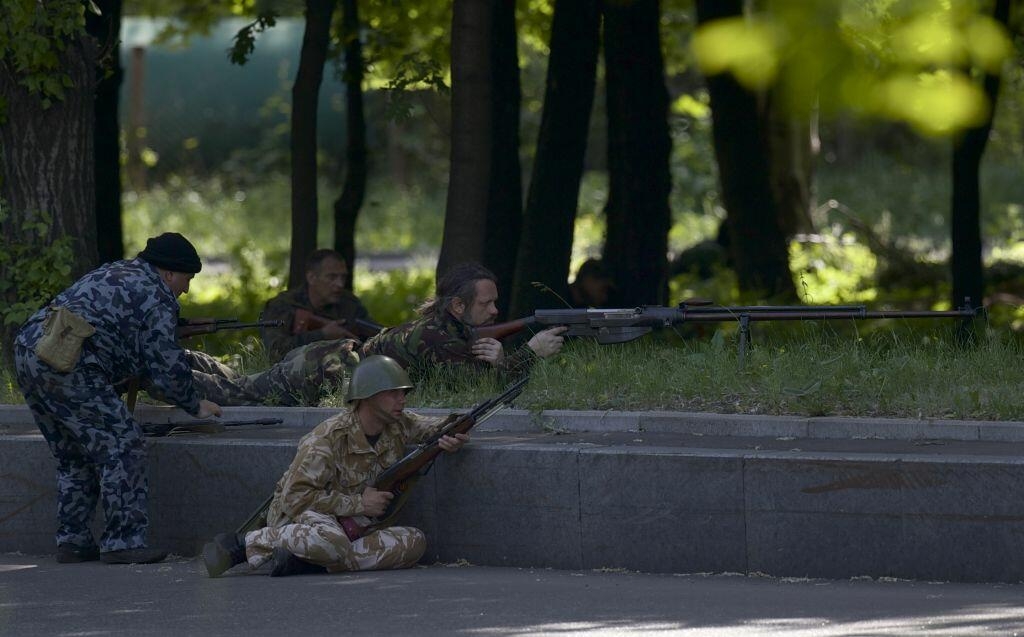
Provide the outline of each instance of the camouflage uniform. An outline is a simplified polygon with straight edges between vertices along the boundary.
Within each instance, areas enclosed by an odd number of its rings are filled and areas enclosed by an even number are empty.
[[[248,562],[254,569],[270,559],[274,548],[282,547],[303,560],[326,567],[329,572],[409,567],[416,563],[425,551],[425,538],[421,530],[410,527],[389,527],[372,532],[354,542],[349,541],[336,517],[358,516],[362,510],[362,492],[384,470],[402,457],[407,443],[421,440],[437,430],[443,419],[421,417],[407,411],[399,421],[386,424],[375,445],[369,445],[354,411],[347,411],[324,421],[301,439],[293,462],[278,483],[268,513],[268,527],[247,533],[245,540]]]
[[[491,370],[493,366],[476,358],[471,349],[473,338],[472,327],[456,319],[449,312],[438,312],[386,330],[366,341],[362,348],[362,357],[379,354],[391,357],[407,370],[414,382],[418,382],[423,376],[441,365],[450,364],[471,365],[481,370]],[[531,348],[526,343],[513,352],[506,354],[497,370],[512,376],[518,376],[529,371],[538,358]]]
[[[317,405],[323,395],[334,388],[343,389],[349,373],[359,362],[356,341],[346,339],[312,343],[289,352],[282,361],[261,372],[243,375],[203,352],[188,350],[186,352],[192,371],[193,382],[200,396],[223,406],[272,405],[288,406]],[[140,387],[159,400],[165,399],[144,381]]]
[[[306,285],[294,290],[286,291],[268,301],[261,316],[262,320],[273,321],[277,320],[282,321],[281,327],[272,328],[266,327],[261,330],[262,339],[271,361],[281,360],[289,351],[301,346],[326,339],[322,330],[312,330],[298,334],[291,334],[297,309],[304,309],[324,318],[351,321],[356,319],[371,320],[367,310],[356,296],[350,290],[345,290],[339,302],[330,304],[322,308],[315,308],[311,305]]]
[[[191,414],[199,412],[199,400],[184,351],[176,342],[175,333],[179,309],[178,301],[153,266],[139,259],[109,263],[87,274],[53,300],[52,305],[66,307],[89,322],[97,331],[84,342],[80,359],[72,371],[60,374],[38,358],[34,351],[48,309],[37,311],[20,330],[15,341],[15,366],[18,382],[37,424],[58,463],[57,473],[59,526],[56,535],[57,543],[89,548],[95,545],[89,525],[98,500],[102,502],[106,523],[99,547],[105,552],[146,546],[148,485],[145,470],[146,451],[143,432],[126,407],[113,384],[128,375],[146,375],[167,399]]]

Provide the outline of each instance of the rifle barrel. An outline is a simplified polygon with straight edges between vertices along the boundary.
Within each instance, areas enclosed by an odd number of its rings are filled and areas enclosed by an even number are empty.
[[[229,323],[238,322],[239,318],[214,318],[210,317],[204,318],[189,318],[179,317],[178,321],[178,325],[182,327],[208,325]]]
[[[688,312],[681,317],[682,322],[719,322],[738,321],[745,317],[751,321],[786,321],[801,320],[878,319],[949,318],[969,318],[977,315],[971,310],[925,311],[869,311],[865,310],[852,312],[817,310],[810,311],[799,311],[727,312],[723,311],[717,313],[703,312],[692,315]]]
[[[712,306],[705,305],[692,306],[682,303],[679,308],[686,314],[715,314],[724,312],[733,313],[759,313],[772,312],[795,313],[811,311],[826,311],[855,313],[867,311],[865,305],[841,305],[831,306],[827,305],[815,306]]]

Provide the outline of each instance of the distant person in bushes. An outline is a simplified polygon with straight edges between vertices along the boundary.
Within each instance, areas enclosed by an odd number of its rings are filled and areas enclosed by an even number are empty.
[[[146,376],[170,403],[201,419],[222,414],[215,402],[202,399],[195,386],[185,352],[175,339],[179,312],[177,297],[189,290],[189,283],[202,266],[194,246],[179,233],[166,233],[148,240],[145,249],[133,259],[108,263],[88,273],[29,318],[16,337],[14,349],[16,375],[25,400],[57,463],[57,561],[63,563],[100,560],[112,564],[152,563],[165,559],[167,552],[147,545],[148,505],[145,440],[141,426],[135,421],[114,385],[125,376]],[[101,504],[106,522],[98,546],[90,528],[96,505]]]
[[[492,338],[475,338],[473,330],[477,327],[493,324],[498,313],[495,303],[498,299],[497,278],[492,272],[478,263],[464,263],[454,267],[438,280],[436,296],[418,308],[420,318],[384,331],[365,342],[361,351],[364,357],[377,354],[386,355],[398,361],[416,380],[433,369],[445,365],[468,365],[481,369],[493,369],[514,376],[526,373],[538,359],[551,356],[562,350],[564,325],[537,332],[526,344],[507,354],[501,342]]]
[[[606,307],[614,283],[611,274],[602,260],[591,258],[583,262],[578,270],[574,280],[569,286],[572,303],[574,307],[581,308],[593,307],[598,308]]]
[[[296,289],[283,292],[266,303],[261,319],[269,321],[281,321],[281,327],[263,328],[262,339],[271,362],[281,361],[288,352],[298,347],[323,340],[352,339],[359,340],[377,332],[368,326],[375,324],[367,310],[360,301],[346,286],[348,267],[342,255],[332,249],[320,249],[310,254],[305,265],[305,284]]]

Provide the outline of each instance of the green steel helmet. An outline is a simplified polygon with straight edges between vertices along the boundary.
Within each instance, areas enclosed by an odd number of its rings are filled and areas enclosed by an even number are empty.
[[[373,355],[363,360],[355,369],[349,384],[346,399],[346,403],[368,398],[379,392],[394,389],[410,389],[414,387],[406,371],[392,358],[382,355]]]

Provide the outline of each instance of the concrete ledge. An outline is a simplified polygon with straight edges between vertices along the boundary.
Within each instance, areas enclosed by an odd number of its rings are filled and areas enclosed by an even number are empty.
[[[465,452],[442,458],[421,481],[403,516],[429,535],[428,560],[467,560],[475,564],[567,568],[622,568],[653,572],[759,572],[782,576],[846,578],[860,575],[931,580],[1019,582],[1024,576],[1024,423],[771,417],[650,412],[542,412],[507,411],[484,423]],[[283,426],[230,428],[227,432],[150,440],[151,542],[190,556],[215,533],[237,527],[265,498],[290,462],[299,437],[335,409],[230,408],[226,418],[281,417]],[[55,498],[52,457],[23,407],[0,407],[0,551],[52,552]],[[145,406],[137,415],[145,422],[188,420],[178,409]]]
[[[1024,442],[1024,421],[967,421],[943,419],[909,419],[776,416],[690,412],[645,412],[578,410],[547,410],[537,413],[524,410],[506,409],[479,426],[480,431],[541,432],[634,432],[753,437],[835,439],[926,440]],[[339,410],[330,408],[260,407],[231,407],[225,409],[225,419],[281,418],[284,426],[310,429]],[[192,418],[177,408],[154,405],[140,405],[135,412],[141,422],[187,422]],[[24,405],[0,405],[0,427],[33,424],[29,410]],[[425,415],[448,415],[449,409],[413,409]]]

